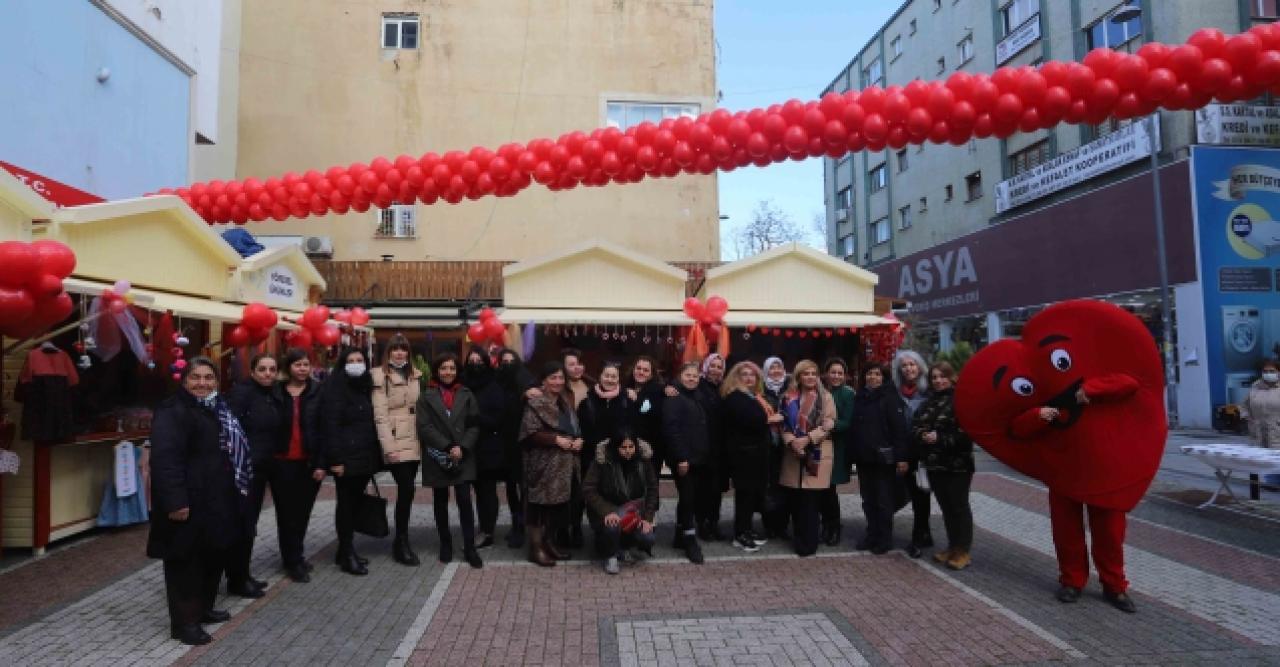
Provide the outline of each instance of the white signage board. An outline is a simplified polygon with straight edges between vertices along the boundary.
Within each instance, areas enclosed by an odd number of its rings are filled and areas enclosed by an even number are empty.
[[[996,65],[1000,66],[1037,41],[1041,38],[1040,14],[1037,13],[1022,23],[996,45]]]
[[[1211,104],[1195,112],[1197,142],[1205,144],[1248,146],[1273,146],[1280,145],[1280,107],[1258,106],[1239,104]]]

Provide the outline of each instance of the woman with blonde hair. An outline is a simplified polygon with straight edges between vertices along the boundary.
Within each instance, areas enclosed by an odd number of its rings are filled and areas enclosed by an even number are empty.
[[[774,424],[781,424],[782,418],[763,397],[763,372],[753,362],[745,361],[732,366],[721,387],[724,434],[728,467],[734,490],[734,517],[735,545],[748,553],[758,551],[764,541],[752,530],[753,515],[759,513],[764,517],[765,505],[765,494],[770,484],[771,429]]]
[[[793,545],[797,554],[803,558],[816,552],[820,538],[819,509],[822,496],[830,487],[833,466],[834,450],[832,439],[837,413],[832,395],[822,386],[818,365],[809,359],[796,363],[793,374],[794,381],[783,397],[780,408],[784,418],[783,441],[785,447],[778,481],[787,491],[788,507],[793,527]]]
[[[415,483],[421,459],[422,451],[417,428],[415,412],[420,395],[422,373],[410,363],[411,347],[407,338],[398,332],[387,341],[381,366],[370,369],[372,384],[371,396],[375,423],[385,469],[390,471],[397,486],[395,510],[395,537],[392,547],[393,558],[399,563],[416,567],[421,562],[409,543],[409,521],[415,493]]]

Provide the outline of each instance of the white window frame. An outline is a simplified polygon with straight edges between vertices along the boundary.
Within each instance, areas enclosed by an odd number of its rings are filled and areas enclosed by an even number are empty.
[[[862,73],[864,81],[864,88],[873,85],[879,85],[884,83],[884,71],[883,64],[878,56],[862,69]]]
[[[854,256],[856,251],[854,234],[851,233],[840,237],[838,245],[842,258],[848,259]]]
[[[1104,47],[1115,49],[1120,49],[1142,35],[1143,29],[1141,18],[1132,19],[1119,26],[1124,32],[1123,38],[1118,42],[1114,44],[1109,43],[1110,31],[1115,26],[1111,22],[1111,17],[1123,6],[1123,4],[1106,14],[1104,17],[1085,28],[1086,36],[1086,44],[1090,49]],[[1094,43],[1093,36],[1093,31],[1101,26],[1105,44]],[[1138,32],[1134,33],[1129,33],[1129,26],[1136,23]]]
[[[887,163],[882,163],[868,171],[868,184],[870,193],[875,193],[887,188],[888,178]]]
[[[906,171],[909,166],[908,153],[906,147],[897,151],[896,150],[897,163],[897,173],[902,173]]]
[[[890,47],[892,56],[892,60],[895,60],[903,54],[902,35],[897,35],[890,42]]]
[[[1277,7],[1275,2],[1269,2],[1266,0],[1251,0],[1251,18],[1264,20],[1271,19],[1276,19],[1280,13],[1280,8]],[[1269,4],[1272,11],[1270,14],[1266,13]]]
[[[974,58],[974,39],[972,34],[967,35],[957,43],[957,48],[960,61],[957,66],[957,69],[962,67]]]
[[[886,244],[890,241],[892,234],[889,217],[885,216],[871,223],[869,234],[872,246],[878,246]]]
[[[1023,24],[1039,13],[1040,9],[1039,0],[1013,0],[1000,9],[1003,32],[1002,36],[1007,36]]]
[[[838,211],[849,211],[852,207],[853,200],[851,187],[845,187],[836,193],[835,202],[835,209]]]
[[[412,204],[403,204],[395,203],[387,208],[373,208],[376,224],[375,237],[381,239],[416,239],[416,206]]]
[[[898,209],[899,217],[899,230],[905,230],[911,228],[912,224],[911,211],[911,207],[909,204]]]
[[[608,127],[624,130],[648,120],[657,125],[662,119],[685,117],[696,118],[700,113],[701,104],[694,102],[616,100],[615,100],[608,100],[605,105],[605,122]]]
[[[414,50],[420,47],[421,41],[421,25],[420,16],[415,13],[391,13],[382,15],[380,42],[383,49],[392,50],[402,49],[407,50]],[[405,24],[412,24],[414,28],[413,46],[404,46],[404,28]],[[387,30],[390,25],[395,25],[394,43],[388,43]]]

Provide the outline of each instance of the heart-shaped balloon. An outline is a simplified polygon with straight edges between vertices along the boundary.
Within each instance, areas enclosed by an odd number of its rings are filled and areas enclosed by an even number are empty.
[[[1121,308],[1099,301],[1079,300],[1060,303],[1045,309],[1027,322],[1021,339],[1004,339],[982,349],[965,364],[955,391],[956,413],[962,427],[983,448],[1012,468],[1040,480],[1057,493],[1083,503],[1126,511],[1131,510],[1145,493],[1157,471],[1167,436],[1162,363],[1154,339],[1142,322]],[[1040,416],[1044,406],[1057,410],[1051,421]],[[1081,404],[1077,396],[1082,389],[1088,402]]]

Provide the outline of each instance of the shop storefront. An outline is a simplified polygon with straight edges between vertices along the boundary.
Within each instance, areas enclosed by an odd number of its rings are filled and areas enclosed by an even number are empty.
[[[1149,175],[1141,175],[1086,193],[926,250],[876,267],[878,293],[908,302],[908,316],[912,334],[911,344],[925,351],[947,350],[961,341],[977,348],[999,338],[1018,336],[1027,320],[1046,305],[1074,298],[1104,299],[1131,311],[1145,322],[1158,342],[1161,336],[1159,305],[1159,278]],[[1188,309],[1179,287],[1196,283],[1196,252],[1192,221],[1191,172],[1188,160],[1162,167],[1161,179],[1170,284],[1179,288],[1173,307],[1174,321],[1202,327],[1197,308]]]
[[[156,197],[59,209],[29,216],[32,238],[58,240],[74,250],[78,261],[74,274],[63,282],[76,307],[72,317],[49,333],[47,350],[39,339],[18,345],[7,340],[4,383],[6,413],[18,422],[26,406],[12,401],[18,373],[36,354],[67,355],[75,367],[76,382],[65,408],[70,432],[53,434],[31,431],[11,445],[22,463],[17,475],[5,476],[0,506],[0,547],[31,547],[39,554],[49,543],[99,525],[99,512],[115,480],[116,444],[126,441],[141,444],[149,434],[151,408],[174,389],[169,366],[178,357],[202,354],[225,359],[220,342],[225,330],[239,322],[244,304],[257,301],[273,306],[282,317],[296,317],[325,288],[323,280],[298,249],[268,251],[245,260],[176,197]],[[130,306],[118,314],[96,317],[104,291],[114,289],[118,281],[128,281]],[[15,197],[0,192],[5,203]],[[274,335],[267,347],[279,343]]]

